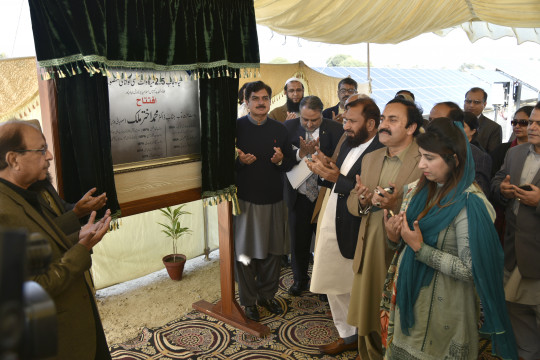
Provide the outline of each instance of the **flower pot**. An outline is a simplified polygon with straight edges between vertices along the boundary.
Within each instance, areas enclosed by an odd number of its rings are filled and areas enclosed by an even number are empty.
[[[182,254],[172,254],[164,256],[162,260],[164,264],[171,279],[178,281],[182,279],[183,270],[186,260],[186,256]]]

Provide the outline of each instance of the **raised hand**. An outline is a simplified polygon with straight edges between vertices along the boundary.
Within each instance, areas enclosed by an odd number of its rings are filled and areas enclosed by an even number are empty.
[[[403,216],[404,212],[402,212],[397,215],[388,217],[389,211],[386,209],[384,209],[384,224],[388,239],[393,242],[398,243],[401,236],[401,230],[403,222]]]
[[[330,158],[325,155],[319,147],[318,145],[314,147],[316,151],[315,156],[322,164],[322,165],[327,167],[330,168]]]
[[[107,200],[106,194],[105,192],[100,195],[96,197],[91,196],[97,189],[94,187],[87,192],[74,206],[73,211],[77,217],[81,218],[89,214],[93,211],[96,211],[102,208],[106,204]]]
[[[343,122],[343,114],[337,114],[337,116],[333,110],[332,113],[332,118],[333,120],[342,124]]]
[[[280,148],[279,147],[275,147],[273,148],[275,152],[271,159],[271,162],[275,164],[276,164],[280,163],[283,159],[283,154]]]
[[[246,154],[239,149],[237,148],[238,157],[240,162],[244,164],[248,165],[252,163],[258,159],[253,155],[249,153],[247,154]]]
[[[363,208],[364,208],[370,204],[372,199],[373,193],[368,187],[362,184],[360,175],[356,175],[356,184],[354,189],[358,196],[358,200]]]
[[[407,220],[406,213],[403,213],[403,217],[401,231],[401,236],[406,243],[412,248],[412,250],[416,252],[419,251],[421,246],[423,242],[423,237],[419,225],[418,220],[414,221],[413,226],[414,230],[410,230]]]
[[[373,194],[372,200],[372,204],[380,208],[385,209],[392,210],[396,206],[397,196],[397,192],[395,188],[395,183],[389,183],[389,187],[394,188],[394,192],[390,193],[384,190],[381,186],[377,186]]]
[[[300,148],[298,156],[301,158],[305,157],[308,153],[314,155],[317,150],[316,148],[319,144],[319,139],[308,141],[306,142],[300,135],[299,140]]]
[[[324,179],[335,183],[338,180],[340,172],[339,168],[333,162],[329,162],[327,166],[324,162],[320,160],[319,156],[313,156],[311,161],[305,160],[308,167],[311,171],[319,176]]]
[[[294,112],[287,112],[287,115],[285,120],[289,120],[294,119],[298,117],[296,113]]]
[[[105,214],[104,217],[97,222],[95,222],[96,212],[92,211],[89,218],[88,223],[84,225],[81,229],[79,233],[79,243],[84,246],[90,251],[96,244],[100,242],[103,237],[107,232],[111,221],[110,210],[108,209]]]
[[[506,198],[511,199],[515,197],[515,189],[516,187],[510,183],[510,175],[507,175],[503,181],[501,182],[500,187],[501,194]]]

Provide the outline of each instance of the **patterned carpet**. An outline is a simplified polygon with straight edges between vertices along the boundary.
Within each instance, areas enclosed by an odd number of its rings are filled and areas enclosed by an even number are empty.
[[[279,288],[276,298],[285,312],[281,315],[273,315],[263,308],[259,308],[262,323],[270,327],[271,333],[264,338],[258,338],[196,311],[192,311],[181,318],[158,328],[144,328],[139,337],[121,344],[112,345],[110,349],[113,360],[162,359],[166,360],[181,359],[275,360],[280,359],[300,360],[315,359],[355,359],[357,351],[350,351],[334,356],[322,355],[316,347],[332,342],[339,337],[331,318],[325,315],[329,308],[327,302],[321,301],[318,295],[307,292],[300,297],[289,296],[287,290],[293,282],[291,268],[282,269]],[[481,352],[479,359],[498,359],[490,354],[491,347],[488,341],[481,339],[480,346]]]
[[[317,295],[307,292],[302,297],[292,297],[286,292],[293,282],[291,268],[282,269],[279,288],[276,298],[284,310],[283,315],[274,315],[259,306],[261,322],[271,328],[271,333],[263,339],[255,337],[196,311],[192,311],[181,318],[158,328],[144,328],[139,337],[121,344],[111,345],[111,355],[114,360],[157,359],[223,359],[246,360],[284,359],[355,359],[357,351],[351,351],[335,356],[322,355],[316,347],[332,342],[339,337],[331,319],[325,315],[329,308],[327,302],[321,301]]]

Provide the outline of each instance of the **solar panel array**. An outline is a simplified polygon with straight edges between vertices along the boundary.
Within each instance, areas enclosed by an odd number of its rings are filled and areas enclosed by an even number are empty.
[[[428,114],[435,103],[446,101],[453,101],[462,107],[465,94],[471,87],[481,87],[487,92],[489,97],[492,83],[503,81],[508,82],[512,80],[498,72],[490,70],[475,70],[471,72],[463,72],[458,70],[440,69],[414,69],[392,68],[371,68],[372,88],[372,97],[381,108],[394,97],[397,91],[405,89],[414,93],[417,104],[423,108],[424,114]],[[349,76],[360,83],[367,82],[367,68],[357,67],[331,67],[319,68],[314,70],[333,77],[343,78]]]

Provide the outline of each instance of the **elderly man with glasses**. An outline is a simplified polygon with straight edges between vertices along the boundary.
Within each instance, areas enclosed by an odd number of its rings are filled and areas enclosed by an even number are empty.
[[[98,312],[88,274],[91,264],[91,250],[101,240],[108,230],[111,219],[109,210],[101,220],[94,222],[97,213],[92,212],[88,223],[81,228],[76,239],[68,238],[64,232],[44,210],[36,192],[29,190],[31,185],[46,178],[52,155],[40,130],[25,122],[13,120],[0,125],[0,226],[7,228],[23,228],[30,233],[40,233],[47,241],[51,249],[51,261],[43,273],[32,277],[53,299],[57,312],[58,332],[57,355],[54,359],[111,359]]]
[[[341,80],[338,84],[338,89],[337,94],[339,99],[339,103],[332,107],[325,109],[322,113],[323,117],[325,118],[334,120],[338,122],[343,123],[343,114],[345,111],[345,104],[351,95],[357,94],[358,83],[353,79],[348,77]]]

